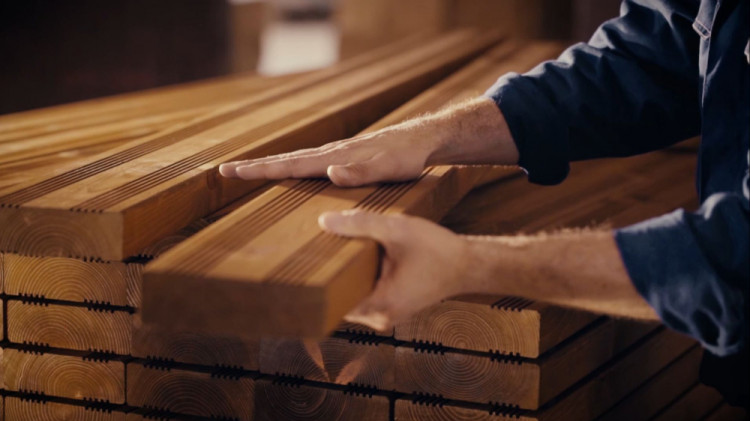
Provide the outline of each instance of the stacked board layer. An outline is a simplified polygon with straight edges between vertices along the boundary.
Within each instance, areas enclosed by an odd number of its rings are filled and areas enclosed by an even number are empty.
[[[656,326],[612,320],[511,297],[458,297],[440,304],[389,332],[374,332],[357,325],[342,325],[327,339],[249,338],[216,330],[184,331],[165,325],[143,325],[139,312],[144,302],[140,281],[144,263],[182,243],[261,196],[252,193],[172,235],[159,237],[126,259],[113,260],[0,253],[0,282],[4,307],[0,407],[5,420],[134,420],[157,419],[210,420],[222,419],[243,420],[316,419],[324,420],[455,419],[651,419],[692,419],[734,415],[714,392],[696,384],[699,352],[694,343]],[[531,186],[515,172],[480,172],[469,184],[500,178],[475,190],[442,220],[457,231],[495,234],[582,225],[610,218],[618,226],[690,203],[693,194],[690,176],[695,153],[667,151],[612,163],[598,162],[576,164],[570,181],[549,191]],[[481,93],[497,76],[508,71],[523,71],[561,51],[556,45],[507,43],[498,47],[380,121],[377,127]],[[616,194],[603,194],[599,179],[608,179]],[[560,204],[554,207],[545,206],[555,198]]]

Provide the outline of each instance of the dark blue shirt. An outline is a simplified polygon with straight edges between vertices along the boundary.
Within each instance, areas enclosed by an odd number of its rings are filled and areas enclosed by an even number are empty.
[[[700,1],[625,0],[619,17],[603,24],[588,43],[575,45],[564,52],[558,60],[545,63],[524,75],[506,74],[486,93],[502,110],[520,153],[520,164],[527,172],[531,182],[555,185],[567,176],[570,161],[601,157],[626,156],[655,150],[696,135],[702,136],[698,160],[697,189],[702,205],[696,213],[680,210],[616,231],[616,241],[629,275],[638,291],[649,302],[667,326],[698,339],[705,348],[717,356],[737,355],[747,343],[747,296],[750,273],[748,182],[750,123],[750,71],[748,46],[750,18],[747,0]]]

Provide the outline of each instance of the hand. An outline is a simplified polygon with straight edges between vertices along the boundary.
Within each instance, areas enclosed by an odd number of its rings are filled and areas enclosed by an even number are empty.
[[[436,150],[438,142],[433,138],[415,136],[409,125],[399,125],[368,134],[327,144],[318,148],[308,149],[264,158],[226,163],[220,166],[220,173],[226,177],[236,177],[248,180],[257,179],[276,179],[318,177],[328,176],[334,184],[345,187],[362,185],[380,181],[402,181],[417,178],[423,171],[431,154]]]
[[[459,293],[461,275],[466,272],[466,245],[462,238],[441,226],[420,218],[405,216],[390,216],[360,211],[327,212],[319,217],[319,224],[325,230],[339,235],[370,238],[380,243],[385,251],[381,267],[381,275],[371,295],[345,317],[347,321],[363,324],[380,331],[388,329],[395,323],[406,320],[419,310]]]
[[[318,177],[328,176],[334,184],[345,187],[362,185],[380,181],[403,181],[418,177],[426,166],[442,164],[487,164],[510,165],[518,163],[519,156],[505,119],[496,104],[487,98],[476,98],[445,109],[437,113],[412,120],[368,134],[327,144],[318,148],[309,149],[263,158],[226,163],[219,166],[222,176],[246,179],[276,179]]]

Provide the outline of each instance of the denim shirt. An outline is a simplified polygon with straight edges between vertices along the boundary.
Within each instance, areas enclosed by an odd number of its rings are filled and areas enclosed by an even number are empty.
[[[567,176],[570,161],[601,157],[626,156],[655,150],[696,135],[701,135],[696,186],[702,205],[696,213],[680,210],[615,231],[616,242],[632,283],[668,327],[696,338],[714,356],[728,356],[742,352],[748,340],[747,300],[750,277],[748,170],[750,163],[750,70],[749,57],[750,18],[748,0],[625,0],[619,17],[602,24],[589,42],[568,48],[557,60],[544,63],[524,75],[510,74],[503,76],[486,93],[502,110],[520,153],[519,165],[525,169],[531,182],[555,185]]]

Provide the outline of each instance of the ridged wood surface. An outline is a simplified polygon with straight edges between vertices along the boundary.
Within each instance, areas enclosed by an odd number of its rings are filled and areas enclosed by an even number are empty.
[[[439,400],[429,399],[414,401],[397,399],[395,407],[395,419],[402,421],[480,421],[513,420],[563,421],[572,420],[589,421],[595,419],[664,368],[677,359],[689,361],[688,365],[697,363],[697,355],[684,354],[696,344],[675,333],[663,330],[655,334],[651,335],[628,353],[612,361],[563,394],[552,404],[537,411],[528,411],[499,406],[482,408],[443,403]],[[678,368],[670,372],[670,375],[679,375],[676,370],[685,366],[672,366]]]
[[[260,371],[264,373],[287,375],[314,381],[344,385],[353,384],[385,390],[394,390],[394,365],[395,349],[393,345],[385,341],[374,338],[363,338],[354,336],[349,338],[333,337],[321,341],[311,340],[263,338],[261,342],[260,355]]]
[[[173,368],[169,369],[145,366],[139,363],[128,363],[127,368],[127,397],[129,405],[159,410],[165,410],[180,414],[251,421],[254,419],[254,393],[256,386],[256,380],[247,375],[222,374],[219,370],[215,374]]]
[[[537,357],[558,344],[593,321],[597,316],[586,312],[567,309],[516,297],[479,295],[467,295],[449,299],[420,311],[410,319],[395,326],[395,338],[400,340],[425,343],[461,349],[533,358]]]
[[[605,363],[652,330],[656,326],[622,321],[606,320],[573,338],[560,348],[540,359],[520,359],[507,357],[462,353],[455,351],[421,347],[396,347],[396,390],[407,393],[440,396],[444,398],[479,403],[493,403],[525,409],[537,409]]]
[[[395,55],[376,52],[364,59],[354,59],[328,69],[299,77],[279,88],[295,95],[278,97],[277,89],[265,91],[247,101],[139,141],[135,141],[100,156],[78,162],[68,170],[61,168],[57,175],[0,191],[0,249],[35,255],[99,257],[109,260],[119,260],[134,253],[155,240],[218,208],[261,184],[225,179],[219,176],[216,167],[223,162],[308,147],[351,135],[434,82],[489,46],[494,37],[477,37],[475,33],[463,32],[439,37],[420,46]],[[381,54],[380,60],[367,63],[376,54]]]
[[[97,352],[106,352],[121,355],[129,355],[131,350],[133,323],[133,315],[127,311],[92,308],[55,304],[12,300],[7,303],[8,339],[13,343],[39,345],[74,350]]]
[[[389,403],[387,398],[383,396],[371,396],[336,390],[312,387],[307,385],[296,385],[282,384],[269,380],[258,380],[256,392],[256,417],[256,421],[301,420],[354,421],[389,421]]]
[[[405,213],[437,219],[458,201],[481,177],[494,170],[483,167],[434,167],[425,171],[421,178],[413,182],[345,189],[339,188],[324,180],[289,180],[278,185],[210,227],[166,253],[148,266],[144,279],[144,321],[178,328],[295,336],[322,336],[336,327],[345,313],[371,290],[376,271],[376,245],[371,241],[349,240],[322,232],[316,222],[318,215],[325,210],[359,209],[387,213]],[[474,94],[477,87],[494,79],[500,70],[523,70],[560,50],[557,45],[541,44],[517,55],[505,45],[497,48],[393,113],[372,128],[439,108],[451,100]]]
[[[13,396],[5,397],[5,416],[7,420],[27,421],[126,421],[126,416],[124,412],[97,410],[90,407],[42,400],[25,399]]]
[[[47,353],[31,353],[5,347],[2,360],[4,385],[6,390],[74,399],[108,402],[118,404],[125,404],[125,364],[120,361],[106,361],[87,359],[78,356]]]
[[[701,420],[709,413],[720,404],[722,400],[722,396],[717,390],[705,385],[699,383],[694,386],[686,393],[680,397],[656,416],[652,421],[660,421]]]

